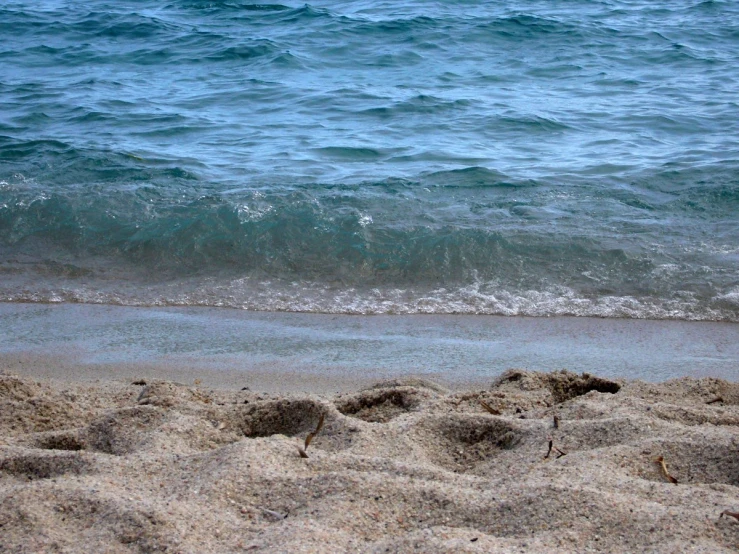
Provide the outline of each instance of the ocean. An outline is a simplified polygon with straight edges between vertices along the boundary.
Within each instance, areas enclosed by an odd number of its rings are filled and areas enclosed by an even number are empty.
[[[484,314],[530,316],[562,315],[739,322],[739,3],[731,1],[647,0],[335,1],[306,4],[257,4],[240,0],[14,1],[0,3],[0,302],[119,304],[129,306],[205,306],[327,314]]]

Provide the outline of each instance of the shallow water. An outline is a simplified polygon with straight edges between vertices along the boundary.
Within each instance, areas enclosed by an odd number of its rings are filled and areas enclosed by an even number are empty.
[[[101,378],[116,378],[115,367],[171,367],[181,376],[186,368],[200,368],[218,372],[243,373],[245,379],[251,374],[269,373],[272,386],[284,376],[298,374],[303,380],[320,379],[327,383],[345,380],[366,381],[412,375],[453,383],[487,382],[510,367],[546,371],[565,369],[608,377],[656,381],[685,376],[739,379],[739,326],[730,323],[665,321],[559,317],[553,318],[514,318],[495,316],[408,315],[404,316],[365,316],[283,313],[260,313],[210,308],[144,308],[112,306],[0,304],[0,326],[6,339],[0,346],[0,357],[35,355],[49,357],[52,369],[69,361],[77,368],[89,367],[88,378],[99,372]]]
[[[739,7],[731,1],[624,1],[380,2],[344,1],[278,5],[234,1],[6,2],[0,8],[0,292],[0,301],[229,306],[247,309],[367,314],[450,313],[548,316],[567,315],[739,322],[739,107],[736,96],[739,67]]]

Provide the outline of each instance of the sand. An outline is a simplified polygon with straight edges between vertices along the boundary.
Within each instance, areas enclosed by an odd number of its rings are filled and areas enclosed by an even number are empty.
[[[722,512],[739,512],[739,384],[711,378],[683,378],[660,383],[616,381],[566,372],[543,373],[512,370],[478,389],[455,391],[419,379],[398,379],[342,394],[275,394],[148,379],[88,382],[57,381],[3,373],[0,377],[0,552],[6,552],[530,552],[736,552],[739,548],[739,520]],[[305,439],[324,417],[324,424],[305,450]],[[654,460],[663,457],[668,474]]]

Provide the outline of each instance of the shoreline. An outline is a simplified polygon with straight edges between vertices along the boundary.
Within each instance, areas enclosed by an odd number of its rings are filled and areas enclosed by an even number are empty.
[[[524,313],[510,314],[500,313],[452,312],[355,312],[298,310],[286,309],[262,309],[236,305],[223,305],[199,303],[188,304],[166,303],[157,304],[96,301],[90,301],[75,299],[41,300],[7,298],[0,300],[0,305],[41,306],[84,306],[104,308],[114,308],[144,310],[206,310],[243,313],[327,317],[388,318],[422,317],[433,318],[489,318],[542,320],[553,319],[602,320],[613,321],[634,321],[696,324],[739,325],[739,320],[729,319],[721,319],[666,317],[649,317],[618,315],[586,315],[569,313],[555,314],[530,314]]]
[[[45,305],[0,303],[0,322],[4,339],[0,345],[0,366],[14,372],[16,367],[26,367],[23,374],[84,380],[105,379],[124,373],[127,377],[146,376],[191,383],[198,378],[212,387],[232,387],[245,379],[255,381],[262,390],[320,392],[326,390],[351,390],[381,379],[414,376],[443,382],[449,388],[467,387],[491,379],[512,368],[550,371],[560,369],[595,373],[605,377],[658,381],[685,376],[739,380],[739,323],[558,317],[548,318],[429,315],[364,316],[241,311],[216,308],[147,308],[74,304]]]

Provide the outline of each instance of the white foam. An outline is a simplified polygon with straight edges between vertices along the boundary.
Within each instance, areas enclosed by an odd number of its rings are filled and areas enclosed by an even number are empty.
[[[628,295],[583,295],[568,287],[552,287],[547,290],[508,290],[491,283],[474,283],[457,288],[378,287],[366,288],[331,286],[316,283],[242,278],[230,280],[192,279],[148,286],[144,283],[125,281],[99,281],[81,285],[71,280],[55,280],[53,286],[43,287],[30,282],[18,283],[17,276],[11,275],[0,285],[0,301],[61,303],[65,302],[138,306],[204,306],[237,308],[255,311],[270,311],[368,315],[391,314],[458,314],[545,317],[560,316],[705,321],[739,321],[739,289],[734,289],[707,300],[700,299],[693,294],[674,294],[671,298],[639,297]]]

